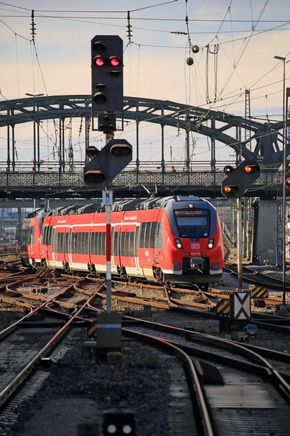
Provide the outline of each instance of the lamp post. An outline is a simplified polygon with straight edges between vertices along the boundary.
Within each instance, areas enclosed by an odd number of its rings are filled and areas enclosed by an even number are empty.
[[[286,234],[285,230],[286,224],[286,186],[285,182],[286,174],[286,167],[287,163],[286,160],[287,156],[286,149],[286,97],[286,78],[285,74],[286,58],[279,56],[274,56],[274,58],[283,62],[283,103],[282,107],[283,113],[283,155],[282,178],[282,238],[282,280],[283,286],[282,284],[283,305],[285,305],[286,299],[286,294],[285,290],[286,280]]]
[[[36,166],[37,158],[38,156],[38,171],[39,169],[39,160],[40,156],[39,145],[39,123],[37,123],[37,141],[36,138],[36,125],[35,116],[33,116],[33,142],[34,152],[33,169],[34,173],[36,170]],[[33,97],[33,113],[35,113],[35,98],[38,97],[44,96],[44,94],[37,94],[25,93],[26,96]],[[36,141],[37,143],[37,154],[36,151]]]

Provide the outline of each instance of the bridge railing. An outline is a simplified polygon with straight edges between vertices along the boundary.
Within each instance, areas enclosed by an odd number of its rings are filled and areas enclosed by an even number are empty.
[[[120,173],[114,180],[112,185],[118,187],[120,186],[129,188],[138,185],[150,186],[159,185],[166,185],[174,187],[185,186],[195,186],[209,188],[219,187],[226,176],[223,171],[218,172],[204,171],[176,171],[161,172],[160,170],[150,171],[149,170],[137,172],[136,170],[131,170]],[[79,188],[85,187],[83,176],[83,172],[45,172],[38,171],[22,172],[0,172],[0,188],[20,188],[38,187]],[[282,178],[281,172],[273,171],[262,171],[260,176],[254,185],[272,190],[280,190]]]

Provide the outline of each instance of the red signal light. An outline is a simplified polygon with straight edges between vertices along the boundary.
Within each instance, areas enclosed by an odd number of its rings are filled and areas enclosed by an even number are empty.
[[[101,56],[97,56],[96,58],[95,56],[94,62],[97,67],[101,67],[104,66],[105,62],[105,61]]]
[[[118,57],[114,56],[110,57],[109,61],[111,66],[113,67],[117,67],[121,65],[121,61]]]
[[[285,182],[286,186],[290,187],[290,177],[287,177],[285,180]]]

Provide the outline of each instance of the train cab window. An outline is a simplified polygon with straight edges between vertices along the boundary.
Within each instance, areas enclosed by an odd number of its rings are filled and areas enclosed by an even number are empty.
[[[210,210],[198,210],[194,209],[190,210],[186,209],[187,210],[176,210],[174,211],[179,231],[180,237],[195,239],[197,239],[209,236],[210,220]]]

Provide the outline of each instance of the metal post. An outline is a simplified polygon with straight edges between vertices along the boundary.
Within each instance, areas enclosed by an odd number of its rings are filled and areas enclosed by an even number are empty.
[[[33,97],[33,118],[32,116],[33,122],[33,169],[34,173],[36,171],[37,163],[38,161],[38,170],[39,168],[39,160],[40,156],[39,143],[39,123],[38,126],[38,137],[36,134],[36,98],[39,97],[44,96],[43,92],[39,94],[25,93],[26,96]],[[38,155],[38,160],[37,158]]]
[[[106,217],[106,294],[107,308],[107,312],[110,313],[111,311],[111,208],[112,208],[111,204],[107,204],[105,205]]]
[[[238,264],[238,291],[242,291],[242,230],[241,209],[241,198],[237,196],[236,203],[236,208],[237,228],[237,244]]]
[[[282,177],[282,289],[283,305],[285,305],[286,299],[285,291],[286,271],[286,234],[285,230],[286,226],[286,186],[285,182],[286,172],[286,106],[285,99],[286,101],[285,85],[285,72],[286,58],[279,56],[274,56],[275,59],[283,61],[283,110],[283,154]]]
[[[283,293],[283,304],[287,303],[286,302],[286,272],[288,244],[288,231],[287,234],[287,244],[286,241],[286,225],[288,221],[288,217],[286,205],[287,201],[286,188],[286,180],[285,182],[287,171],[287,167],[289,163],[289,158],[287,154],[287,146],[289,143],[288,138],[289,140],[288,125],[288,112],[290,93],[290,88],[285,89],[285,90],[284,102],[283,123],[283,131],[284,149],[284,153],[283,155],[284,159],[285,177],[284,181],[285,195],[285,215],[284,213],[285,221],[284,225],[285,237],[285,264],[283,284],[284,284]],[[284,82],[285,80],[285,68],[284,70]],[[284,85],[285,88],[285,82]]]

